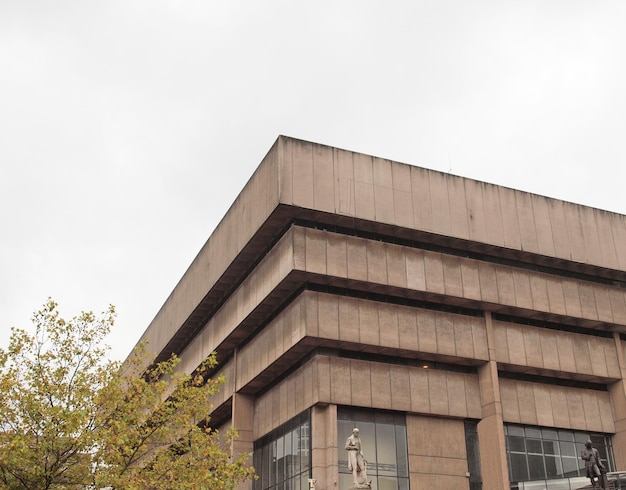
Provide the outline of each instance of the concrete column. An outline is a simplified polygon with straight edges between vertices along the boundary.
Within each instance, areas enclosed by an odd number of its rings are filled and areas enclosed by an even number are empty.
[[[252,453],[253,449],[253,426],[254,404],[254,398],[234,392],[232,402],[232,426],[237,429],[238,434],[238,438],[232,442],[231,449],[231,454],[235,456],[245,452]],[[253,481],[247,481],[237,485],[237,490],[252,490]]]
[[[502,408],[496,360],[492,318],[490,312],[485,312],[485,318],[489,356],[489,361],[478,369],[482,411],[483,418],[478,424],[478,432],[481,468],[484,490],[490,490],[510,488],[503,423]]]
[[[620,370],[621,380],[609,385],[609,393],[613,410],[615,425],[615,434],[612,441],[616,467],[616,470],[626,470],[626,370],[622,342],[618,333],[614,332],[614,338],[618,361]]]
[[[338,459],[337,436],[337,405],[315,405],[311,411],[312,439],[312,478],[317,480],[315,486],[316,490],[338,490]]]

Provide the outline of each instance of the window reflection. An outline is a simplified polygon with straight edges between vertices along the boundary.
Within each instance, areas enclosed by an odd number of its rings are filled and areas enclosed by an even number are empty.
[[[586,432],[550,429],[512,425],[505,425],[506,448],[509,466],[509,473],[512,489],[529,489],[533,488],[566,489],[585,476],[584,463],[579,456],[586,440],[591,439],[593,444],[598,450],[609,471],[614,467],[610,437],[603,434],[591,434]]]
[[[353,428],[358,426],[364,454],[367,461],[367,476],[373,483],[372,487],[381,490],[409,490],[408,467],[408,456],[406,434],[406,421],[404,415],[375,411],[357,410],[345,407],[338,407],[338,443],[340,488],[348,488],[352,485],[353,477],[347,466],[347,455],[344,449],[346,440],[352,433]]]
[[[310,413],[306,411],[254,443],[253,464],[258,476],[253,485],[254,490],[309,490],[308,480],[310,476]]]

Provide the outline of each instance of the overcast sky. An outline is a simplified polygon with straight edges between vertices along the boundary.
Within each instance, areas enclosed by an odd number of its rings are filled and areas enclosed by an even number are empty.
[[[10,326],[29,327],[32,312],[53,296],[67,318],[83,310],[103,311],[110,302],[118,308],[118,321],[110,339],[115,359],[127,355],[279,134],[348,149],[626,214],[626,2],[595,0],[272,1],[0,0],[0,345],[6,345]]]

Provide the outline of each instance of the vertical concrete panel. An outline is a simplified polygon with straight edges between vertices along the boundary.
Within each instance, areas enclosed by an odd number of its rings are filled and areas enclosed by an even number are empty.
[[[469,238],[469,221],[467,203],[465,193],[464,179],[454,176],[448,175],[446,179],[448,191],[447,190],[450,213],[451,229],[454,235],[463,238]]]
[[[355,216],[355,180],[353,164],[353,153],[348,151],[333,149],[334,155],[334,174],[337,180],[335,184],[335,206],[340,214],[351,216]]]
[[[347,246],[345,238],[336,234],[328,233],[326,239],[327,272],[331,276],[343,278],[348,277]]]
[[[315,365],[317,372],[316,378],[317,386],[318,400],[323,403],[330,403],[332,398],[331,389],[331,383],[334,379],[331,374],[330,362],[330,358],[321,356],[317,358]]]
[[[550,311],[550,304],[545,275],[541,274],[532,274],[530,277],[530,283],[532,296],[533,308],[538,311],[545,312]]]
[[[606,264],[607,267],[616,269],[619,268],[613,233],[612,224],[614,215],[603,210],[593,209],[594,216],[598,232],[598,239],[602,261],[599,263]]]
[[[531,252],[538,253],[539,249],[537,239],[537,232],[534,220],[534,214],[530,194],[522,191],[515,191],[515,199],[519,224],[522,250]]]
[[[493,330],[493,339],[495,350],[495,358],[498,362],[507,364],[511,363],[509,352],[508,339],[508,326],[506,323],[494,321]]]
[[[321,294],[318,298],[319,333],[320,338],[333,339],[339,339],[339,314],[338,297],[334,295]]]
[[[380,346],[390,347],[396,349],[400,347],[399,338],[397,307],[394,305],[380,304],[378,309],[379,317],[380,339]]]
[[[553,387],[550,391],[550,396],[552,407],[552,411],[554,422],[557,427],[569,427],[571,423],[568,410],[567,404],[566,389],[558,387]]]
[[[359,310],[357,300],[350,298],[344,298],[339,303],[339,339],[345,341],[356,342],[359,338]]]
[[[339,405],[351,405],[352,401],[351,397],[352,391],[350,388],[351,379],[350,370],[350,364],[344,360],[337,358],[330,358],[330,362],[329,364],[331,377],[330,378],[330,383],[331,403]]]
[[[431,413],[438,415],[449,415],[449,405],[446,375],[446,373],[441,371],[431,370],[427,370],[430,398]]]
[[[570,246],[563,201],[553,200],[549,199],[547,202],[550,221],[555,252],[555,257],[570,259]]]
[[[450,315],[444,314],[437,314],[435,318],[435,324],[437,343],[437,352],[446,355],[456,355],[455,335],[454,330],[454,325]]]
[[[531,195],[531,201],[538,245],[538,252],[543,255],[550,256],[554,256],[555,249],[551,224],[551,219],[549,209],[548,199],[542,196],[535,195]]]
[[[579,209],[579,213],[581,225],[583,231],[582,238],[584,242],[584,247],[586,251],[586,261],[596,264],[603,264],[602,250],[599,240],[599,231],[595,221],[594,210],[593,208],[586,208],[581,206]]]
[[[387,271],[387,275],[388,285],[405,288],[407,287],[407,269],[405,255],[405,249],[399,246],[387,244],[385,248]]]
[[[600,413],[600,417],[602,424],[602,432],[611,433],[615,433],[615,419],[609,397],[607,393],[598,393],[598,404]]]
[[[579,318],[582,316],[582,310],[579,291],[578,290],[577,281],[569,280],[565,280],[561,283],[563,292],[565,304],[565,308],[567,315]]]
[[[404,411],[411,411],[411,389],[409,375],[409,370],[406,366],[389,365],[389,375],[391,390],[391,407],[393,410]]]
[[[371,371],[370,373],[371,377],[372,405],[378,408],[387,409],[393,409],[392,405],[391,382],[389,365],[380,363],[370,363]]]
[[[593,431],[602,432],[603,429],[600,417],[600,412],[596,393],[589,390],[580,390],[581,397],[586,426],[588,430]]]
[[[609,296],[609,291],[607,287],[600,285],[594,285],[594,294],[596,306],[597,306],[598,318],[601,321],[612,323],[613,321],[613,313],[611,307],[611,302]]]
[[[440,294],[444,294],[445,290],[443,274],[443,267],[440,255],[428,252],[424,253],[424,267],[426,282],[426,288],[428,292]]]
[[[411,187],[411,166],[393,162],[391,164],[392,172],[394,209],[395,221],[397,225],[410,228],[414,228],[414,217]]]
[[[533,308],[532,294],[529,275],[526,271],[522,271],[518,269],[512,269],[514,290],[515,294],[515,305],[520,308],[529,309],[529,310]]]
[[[478,376],[474,375],[464,375],[466,401],[467,409],[469,418],[480,419],[483,417],[481,403],[480,389],[479,385]]]
[[[573,346],[586,343],[585,340],[578,337],[573,337],[569,334],[561,332],[554,332],[554,336],[556,339],[557,352],[555,353],[558,358],[560,370],[568,372],[575,372],[580,368],[576,362],[576,353]],[[590,371],[582,371],[586,373]]]
[[[508,380],[500,380],[500,393],[502,404],[502,416],[504,422],[517,423],[521,423],[519,405],[516,384]]]
[[[305,253],[306,267],[306,271],[311,273],[326,274],[327,269],[326,268],[327,261],[326,256],[326,234],[320,232],[317,230],[307,229],[305,230],[306,240],[306,248]]]
[[[585,430],[588,429],[586,423],[582,397],[580,390],[569,390],[566,395],[568,412],[571,426],[573,428]]]
[[[409,373],[411,404],[411,411],[417,413],[431,413],[430,403],[431,399],[430,395],[428,374],[427,370],[411,369]]]
[[[355,182],[355,213],[356,217],[371,220],[375,220],[375,201],[373,175],[372,158],[365,155],[355,153],[353,156]]]
[[[455,349],[457,356],[468,358],[475,358],[474,342],[473,341],[471,318],[465,318],[459,315],[452,317],[454,325]]]
[[[419,350],[423,352],[437,352],[437,333],[436,331],[434,314],[428,310],[417,311],[417,327]]]
[[[507,340],[510,363],[522,366],[527,364],[523,332],[523,327],[513,324],[509,324],[507,327]]]
[[[378,322],[378,311],[374,304],[367,302],[359,302],[359,342],[368,345],[380,345],[380,330]]]
[[[452,256],[448,256],[444,255],[442,260],[443,268],[444,288],[447,295],[455,297],[463,297],[463,284],[460,265],[461,261],[459,258]]]
[[[465,260],[461,262],[461,273],[463,290],[463,294],[467,299],[479,301],[481,298],[480,282],[478,266],[477,262],[472,260]]]
[[[609,292],[609,296],[614,322],[619,323],[623,325],[626,324],[626,296],[623,289],[610,288]]]
[[[335,186],[333,149],[327,146],[315,144],[313,146],[313,177],[314,205],[316,209],[328,212],[335,212]]]
[[[551,427],[555,425],[555,421],[552,408],[552,401],[550,395],[550,388],[546,385],[537,384],[533,383],[533,388],[535,403],[537,414],[537,424],[541,426]]]
[[[543,367],[547,369],[557,370],[561,369],[560,361],[558,353],[557,340],[555,332],[551,331],[542,332],[542,343],[541,345],[543,361]]]
[[[293,204],[307,208],[314,208],[313,178],[314,176],[313,169],[313,145],[307,142],[296,140],[291,140],[290,144],[292,148],[293,170],[292,180],[293,194]]]
[[[531,366],[543,367],[543,360],[541,346],[541,336],[537,328],[528,327],[523,329],[524,346],[527,364]]]
[[[484,205],[484,200],[482,192],[483,187],[480,182],[468,179],[464,179],[466,205],[469,224],[469,237],[471,240],[490,243],[488,233]]]
[[[515,293],[512,270],[511,268],[503,266],[497,266],[495,269],[499,303],[503,305],[516,305]]]
[[[486,328],[485,330],[484,320],[480,319],[476,319],[472,321],[472,332],[474,351],[476,359],[487,360],[488,358],[488,350]]]
[[[623,245],[626,241],[626,216],[610,213],[605,213],[610,217],[611,225],[615,247],[617,251],[617,262],[619,270],[626,270],[626,252]]]
[[[591,359],[588,342],[584,341],[582,342],[572,342],[573,354],[576,366],[576,371],[583,373],[592,373]]]
[[[579,299],[581,306],[581,314],[583,318],[587,318],[595,320],[598,319],[598,314],[597,307],[595,301],[594,288],[591,284],[580,281],[578,281],[578,289]]]
[[[479,184],[481,188],[483,197],[486,222],[487,239],[487,243],[498,245],[504,245],[505,241],[505,233],[501,210],[501,205],[499,191],[497,186],[480,182]]]
[[[466,418],[468,414],[467,402],[465,390],[465,378],[459,373],[447,373],[446,380],[448,395],[448,412],[450,416],[462,418]]]
[[[398,322],[399,340],[401,348],[410,351],[418,351],[419,347],[417,333],[417,321],[415,312],[409,308],[398,308]]]
[[[550,308],[550,312],[562,315],[566,314],[564,297],[561,283],[562,279],[550,276],[546,276],[546,285],[547,289]]]
[[[502,217],[504,241],[504,246],[514,249],[521,249],[521,244],[520,227],[518,217],[515,191],[506,188],[498,187],[497,190],[499,194],[500,209]]]
[[[534,425],[538,425],[537,416],[537,411],[535,403],[533,386],[529,383],[521,383],[517,385],[517,396],[520,418],[521,423],[525,424]]]
[[[351,391],[352,405],[359,407],[372,407],[372,380],[370,371],[371,365],[369,362],[356,360],[350,360],[350,383],[349,387],[344,387]]]
[[[394,210],[393,187],[393,181],[390,161],[377,158],[373,158],[373,178],[374,190],[375,212],[376,220],[380,222],[392,224],[395,223]]]
[[[483,301],[491,303],[498,303],[498,294],[495,267],[493,264],[483,262],[479,262],[479,275],[481,291],[481,297]]]
[[[606,339],[589,336],[587,342],[589,346],[589,350],[591,363],[591,370],[594,375],[608,377],[607,358],[606,360],[605,351]],[[614,345],[611,338],[610,343]]]
[[[411,182],[415,228],[426,231],[434,231],[429,176],[430,171],[419,167],[411,167]]]
[[[433,229],[438,233],[445,235],[449,235],[456,236],[454,232],[451,228],[451,221],[448,197],[448,193],[446,177],[444,174],[438,172],[430,171],[428,175],[430,189],[432,221]]]
[[[366,245],[362,240],[354,238],[349,238],[347,241],[347,246],[348,276],[350,279],[367,281],[367,258]]]
[[[586,262],[587,253],[586,253],[583,235],[583,230],[579,212],[579,206],[571,203],[565,202],[564,205],[564,211],[570,246],[570,259],[579,262]]]
[[[412,250],[407,252],[406,256],[407,278],[407,287],[414,290],[425,291],[426,289],[425,267],[424,256],[424,252],[420,251]]]

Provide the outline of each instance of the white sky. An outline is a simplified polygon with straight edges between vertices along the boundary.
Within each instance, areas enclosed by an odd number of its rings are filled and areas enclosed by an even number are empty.
[[[31,315],[52,295],[67,318],[83,310],[102,311],[110,302],[118,307],[118,321],[110,340],[113,357],[123,358],[138,339],[279,134],[327,144],[626,214],[624,191],[626,180],[626,1],[580,0],[284,1],[0,0],[0,345],[6,345],[10,326],[29,327]]]

